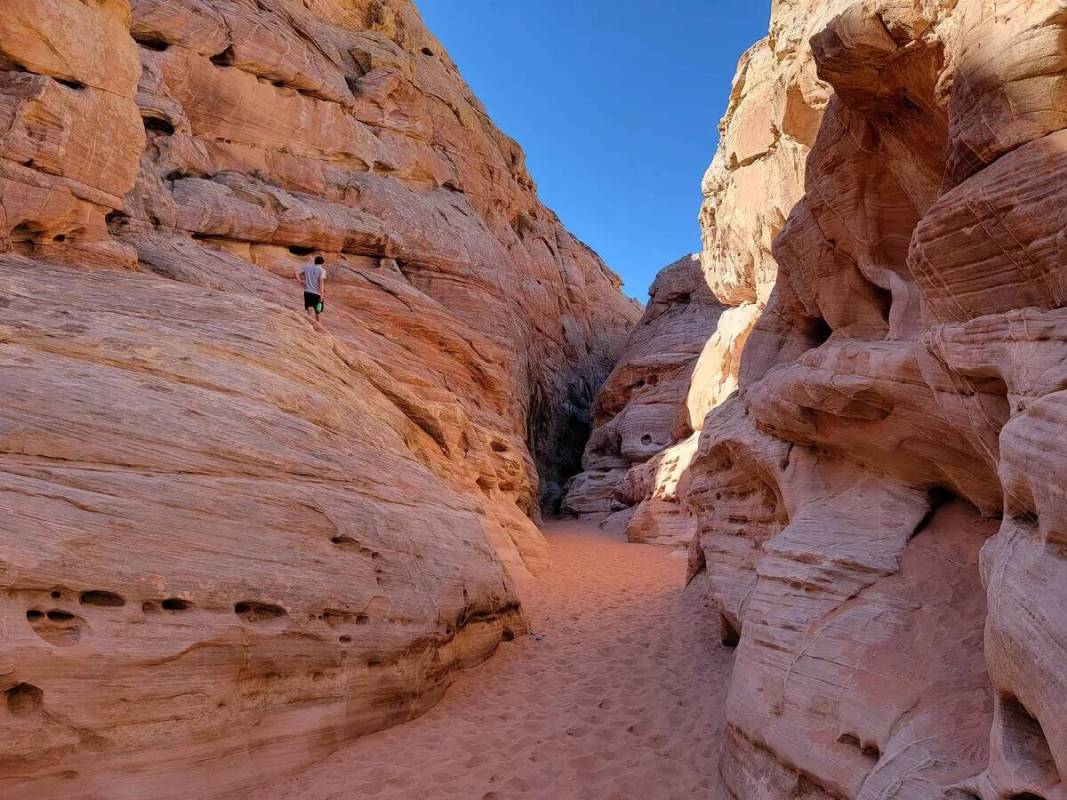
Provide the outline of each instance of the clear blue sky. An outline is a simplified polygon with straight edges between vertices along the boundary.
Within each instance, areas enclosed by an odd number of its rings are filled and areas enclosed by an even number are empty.
[[[624,278],[626,291],[642,300],[657,270],[682,255],[699,249],[699,181],[716,148],[718,120],[724,112],[738,56],[767,31],[771,0],[415,0],[426,22],[445,47],[498,126],[522,145],[542,199],[578,237],[594,248]]]

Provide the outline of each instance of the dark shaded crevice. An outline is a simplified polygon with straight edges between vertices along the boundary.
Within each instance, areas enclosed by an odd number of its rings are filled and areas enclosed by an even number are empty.
[[[234,52],[232,46],[229,46],[222,51],[210,57],[209,60],[218,67],[228,67],[233,66],[235,59]]]
[[[167,50],[172,45],[164,39],[148,36],[135,36],[133,37],[137,44],[153,51],[162,52]]]
[[[166,120],[158,117],[147,116],[142,119],[146,133],[156,133],[168,136],[173,135],[176,130],[173,124]]]
[[[43,691],[38,687],[28,683],[22,682],[11,687],[4,692],[6,705],[9,712],[15,716],[30,714],[40,709],[43,704]]]
[[[819,318],[808,318],[803,333],[810,342],[813,349],[818,347],[828,341],[833,332],[832,329],[825,319]]]
[[[740,632],[738,629],[725,613],[720,612],[721,634],[721,642],[724,646],[732,648],[737,647],[740,641]]]
[[[540,486],[538,501],[542,513],[552,516],[559,515],[563,494],[562,487],[572,477],[582,471],[582,455],[592,431],[592,409],[595,389],[584,376],[578,376],[567,388],[564,396],[553,403],[542,386],[536,385],[531,393],[527,418],[526,442],[539,472]]]
[[[951,490],[943,487],[933,487],[928,490],[928,509],[924,515],[920,520],[910,535],[909,540],[926,530],[933,518],[939,510],[951,503],[959,499]]]
[[[125,605],[125,600],[118,594],[111,592],[99,590],[85,591],[80,595],[79,602],[83,605],[88,605],[106,607],[121,607]]]
[[[260,622],[273,620],[286,616],[288,612],[283,607],[268,603],[256,601],[241,601],[234,604],[234,613],[248,622]]]

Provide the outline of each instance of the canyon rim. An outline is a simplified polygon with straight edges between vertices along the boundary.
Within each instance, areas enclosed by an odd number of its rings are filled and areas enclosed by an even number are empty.
[[[688,593],[700,593],[734,653],[726,699],[712,797],[728,800],[1067,800],[1067,4],[1062,0],[773,0],[769,35],[742,55],[702,191],[703,250],[663,269],[643,310],[621,292],[620,280],[539,201],[520,146],[497,129],[409,0],[4,0],[0,5],[0,611],[0,796],[21,799],[249,797],[366,734],[413,719],[438,701],[452,680],[528,629],[517,585],[553,569],[541,514],[591,515],[636,542],[688,548]],[[317,254],[329,270],[329,323],[319,331],[293,307],[293,270]]]

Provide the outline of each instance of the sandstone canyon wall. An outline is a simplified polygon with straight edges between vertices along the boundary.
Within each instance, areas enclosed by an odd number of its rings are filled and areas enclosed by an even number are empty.
[[[673,440],[679,417],[687,414],[685,402],[695,367],[724,310],[708,288],[697,256],[688,255],[660,270],[650,289],[646,310],[630,337],[615,368],[601,388],[594,405],[593,428],[582,459],[583,470],[568,483],[562,510],[576,515],[597,515],[612,512],[616,521],[625,524],[632,540],[672,544],[691,537],[688,514],[683,521],[671,516],[668,509],[678,507],[671,482],[655,479],[667,469],[661,465],[662,453]],[[649,516],[641,501],[653,499],[654,487],[659,489],[657,500],[659,513]],[[645,520],[656,520],[652,527],[640,523]]]
[[[436,700],[457,668],[476,663],[524,626],[510,574],[544,564],[544,543],[533,522],[540,499],[551,505],[582,447],[592,399],[640,313],[612,273],[539,202],[518,146],[496,129],[408,0],[5,0],[0,15],[0,342],[4,402],[0,414],[0,631],[1,795],[6,798],[237,797],[363,733],[410,717]],[[293,269],[318,254],[329,271],[323,329],[302,317]]]
[[[760,313],[744,348],[737,392],[708,413],[679,490],[697,523],[690,572],[723,618],[724,637],[738,644],[720,763],[720,797],[876,800],[1063,800],[1067,795],[1067,513],[1065,265],[1067,261],[1067,6],[1060,0],[780,0],[774,3],[771,35],[743,58],[715,163],[705,180],[705,269],[710,287],[727,303],[755,303]]]
[[[614,512],[632,540],[677,545],[692,541],[697,523],[679,493],[679,483],[692,462],[706,415],[735,392],[744,345],[773,288],[778,271],[771,244],[803,193],[805,161],[833,90],[819,79],[807,39],[833,16],[834,8],[829,2],[812,9],[779,2],[772,13],[772,33],[742,55],[722,121],[717,152],[702,181],[703,200],[699,217],[704,247],[699,257],[704,274],[698,277],[689,258],[665,269],[653,286],[650,305],[596,403],[595,426],[583,462],[584,471],[572,481],[563,510],[584,515]],[[658,364],[681,350],[685,353],[682,372],[669,362],[674,378],[665,386],[654,390],[615,385],[635,372],[627,363]],[[685,280],[684,296],[702,298],[699,306],[685,306],[683,322],[663,314],[664,303],[673,302],[670,294],[654,290],[670,276],[673,284]],[[645,446],[636,441],[648,425],[648,404],[659,411],[659,426]]]

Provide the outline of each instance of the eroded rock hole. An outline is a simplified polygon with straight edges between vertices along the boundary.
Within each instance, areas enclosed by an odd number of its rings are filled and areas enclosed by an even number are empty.
[[[135,35],[134,39],[139,45],[151,50],[160,52],[165,51],[170,47],[170,43],[160,38],[146,36],[136,37]]]
[[[820,318],[811,318],[806,326],[805,335],[812,344],[813,348],[821,345],[827,341],[832,335],[832,329],[824,319]]]
[[[32,713],[40,708],[43,703],[43,691],[38,687],[31,684],[22,682],[11,687],[5,691],[5,702],[10,713],[14,715],[23,715]]]
[[[26,619],[35,634],[50,644],[63,647],[70,646],[78,642],[81,637],[84,620],[69,612],[59,609],[52,609],[46,612],[39,609],[28,609],[26,613]]]
[[[724,646],[733,648],[738,646],[740,639],[740,633],[738,629],[730,619],[724,614],[720,613],[721,629],[721,642]]]
[[[82,90],[86,88],[86,84],[75,79],[71,79],[55,78],[56,82],[68,88],[78,91]]]
[[[652,435],[646,434],[641,437],[641,444],[648,445],[652,443]]]
[[[957,499],[956,495],[949,490],[943,487],[933,487],[927,491],[929,505],[926,513],[916,526],[912,533],[910,538],[913,538],[925,530],[929,525],[934,516],[939,510]]]
[[[158,117],[144,117],[143,122],[146,132],[153,133],[157,133],[168,136],[175,134],[175,128],[173,124],[166,120]]]
[[[871,284],[875,301],[882,319],[888,324],[890,319],[893,298],[891,290],[887,289]]]
[[[169,611],[184,611],[192,608],[192,603],[181,598],[172,597],[162,600],[160,604],[163,609]]]
[[[430,56],[435,56],[434,52],[428,47],[423,47],[420,51],[423,55]]]
[[[222,67],[229,67],[234,65],[234,54],[232,46],[228,46],[226,49],[210,57],[210,61],[217,66]]]
[[[125,599],[116,593],[99,590],[85,591],[80,595],[79,602],[83,605],[88,605],[106,607],[120,607],[125,605]]]
[[[299,256],[306,256],[310,255],[314,252],[314,248],[293,245],[288,248],[288,249],[291,254]]]
[[[9,237],[12,247],[15,251],[25,255],[32,254],[44,229],[35,223],[25,222],[17,225],[10,232]]]
[[[241,601],[234,604],[234,613],[246,621],[255,622],[270,621],[287,615],[287,611],[279,606],[257,601]]]

